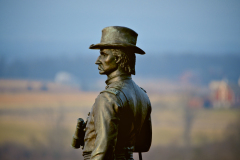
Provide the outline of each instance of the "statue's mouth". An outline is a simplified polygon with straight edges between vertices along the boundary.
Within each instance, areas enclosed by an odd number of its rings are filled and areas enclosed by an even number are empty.
[[[98,69],[99,70],[103,70],[101,66],[99,64]]]

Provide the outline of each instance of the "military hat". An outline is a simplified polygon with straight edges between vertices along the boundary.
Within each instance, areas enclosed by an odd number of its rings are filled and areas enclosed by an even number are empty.
[[[89,49],[113,49],[118,48],[116,49],[126,48],[130,49],[135,53],[141,54],[145,54],[145,52],[143,50],[136,46],[137,38],[138,34],[136,32],[129,28],[120,26],[111,26],[103,29],[102,32],[101,42],[97,44],[94,44],[90,45]]]

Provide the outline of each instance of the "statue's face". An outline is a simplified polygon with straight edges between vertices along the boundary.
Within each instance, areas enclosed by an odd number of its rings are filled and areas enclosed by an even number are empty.
[[[100,51],[100,55],[96,61],[96,62],[94,63],[98,65],[99,73],[100,74],[104,75],[104,74],[108,75],[114,71],[117,70],[118,66],[118,64],[116,62],[116,58],[113,54],[111,50],[112,49],[101,49]]]

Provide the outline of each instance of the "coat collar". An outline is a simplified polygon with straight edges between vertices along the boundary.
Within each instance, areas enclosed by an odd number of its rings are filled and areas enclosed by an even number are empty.
[[[131,75],[125,74],[121,74],[123,75],[117,75],[112,77],[108,77],[108,79],[104,82],[108,85],[109,85],[114,82],[115,82],[127,79],[131,79]]]

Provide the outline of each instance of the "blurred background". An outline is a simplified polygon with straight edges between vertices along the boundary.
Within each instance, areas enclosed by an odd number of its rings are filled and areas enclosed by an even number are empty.
[[[34,0],[0,0],[0,160],[18,160],[32,159],[59,160],[82,159],[82,149],[76,150],[70,146],[78,117],[85,119],[100,91],[104,89],[106,77],[99,75],[97,67],[94,63],[100,51],[87,49],[90,45],[100,42],[101,30],[108,26],[125,26],[134,30],[139,34],[137,45],[145,51],[146,55],[137,55],[136,74],[133,79],[137,84],[146,90],[152,103],[153,140],[151,150],[143,155],[143,159],[162,160],[240,160],[240,154],[240,20],[240,0],[203,0],[199,1],[183,0],[154,0],[144,1],[128,0],[116,1],[105,0],[99,1],[65,0]],[[134,154],[135,159],[138,160],[138,155]]]

